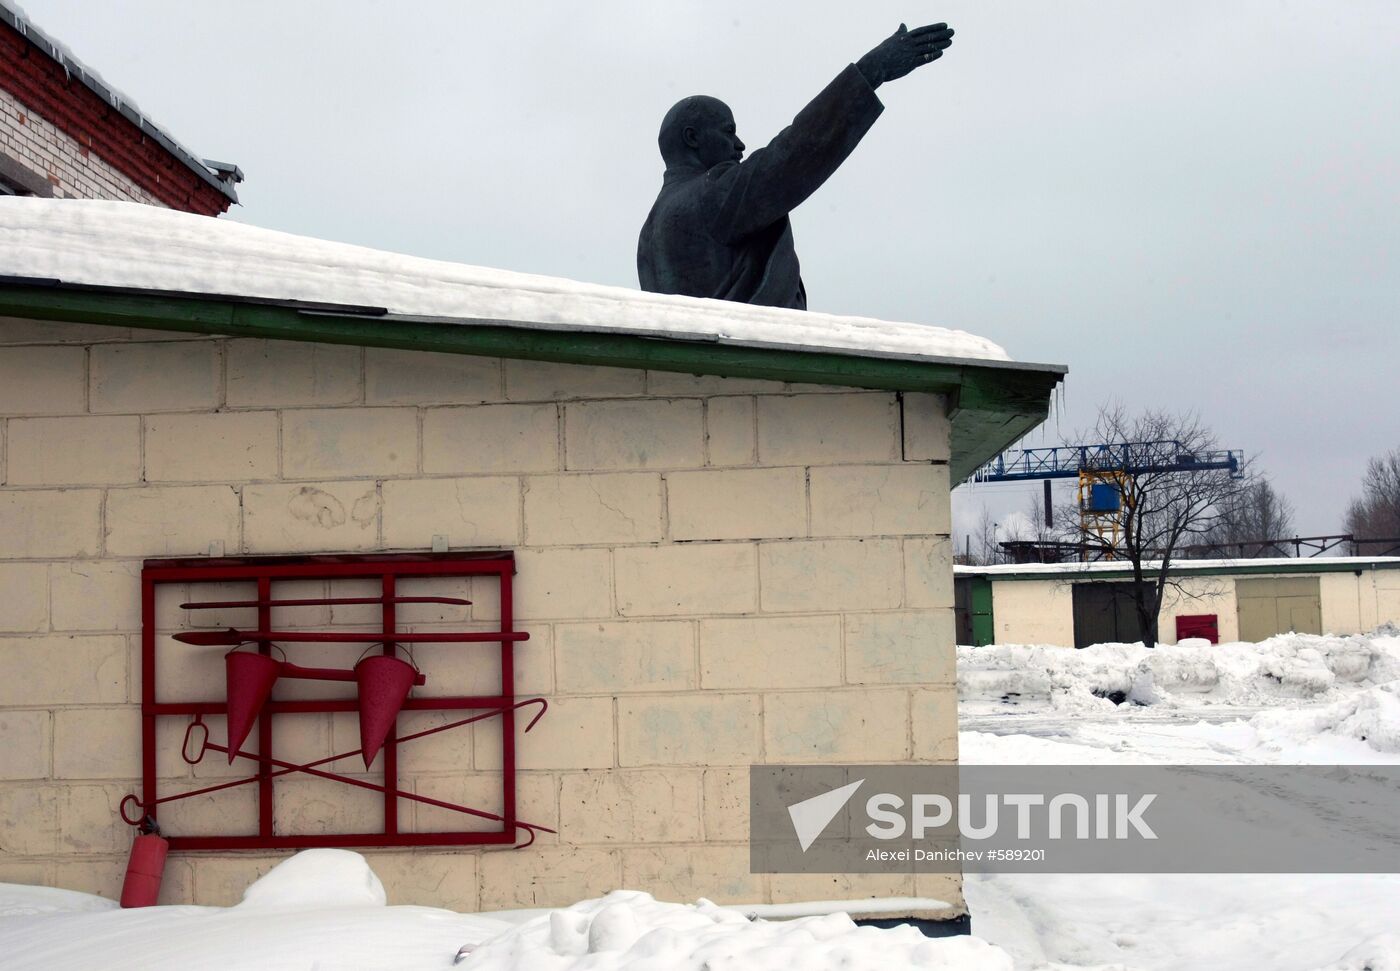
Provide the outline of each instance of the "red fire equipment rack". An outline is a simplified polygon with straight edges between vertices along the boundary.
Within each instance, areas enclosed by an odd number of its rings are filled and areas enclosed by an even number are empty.
[[[142,793],[125,796],[119,810],[125,822],[148,831],[155,825],[160,804],[246,785],[258,786],[258,833],[251,836],[165,834],[172,850],[296,849],[311,847],[391,847],[513,844],[526,847],[548,828],[520,820],[516,814],[516,712],[530,705],[538,708],[523,729],[528,733],[548,708],[544,698],[517,699],[514,685],[515,645],[530,636],[513,628],[512,579],[516,568],[511,552],[492,552],[161,559],[146,560],[142,573]],[[255,599],[193,601],[179,606],[192,611],[226,608],[256,610],[256,628],[178,632],[175,641],[193,646],[256,646],[256,653],[270,659],[278,643],[382,644],[383,655],[395,659],[399,644],[499,644],[499,694],[402,697],[409,683],[424,684],[423,674],[411,671],[399,676],[398,694],[370,705],[364,698],[365,678],[360,679],[361,697],[318,700],[267,700],[271,679],[244,714],[257,719],[257,753],[244,752],[238,739],[224,745],[211,741],[204,717],[230,714],[231,703],[157,699],[157,592],[164,584],[256,583]],[[502,810],[497,814],[400,790],[398,746],[424,737],[497,717],[501,719]],[[384,794],[382,832],[318,834],[277,833],[274,826],[275,779],[298,773]],[[499,581],[500,629],[487,632],[401,631],[397,605],[413,603],[468,604],[463,598],[439,596],[399,596],[398,580],[409,578],[484,578]],[[161,718],[189,718],[180,753],[186,763],[197,764],[209,750],[257,763],[256,774],[162,797],[158,789],[157,724]],[[276,717],[283,714],[357,712],[361,714],[362,747],[302,764],[275,757]],[[374,632],[275,630],[271,621],[274,608],[352,604],[381,607],[381,630]],[[399,800],[409,800],[499,823],[499,828],[442,832],[403,832],[399,826]],[[275,588],[280,582],[327,581],[334,592],[336,581],[377,581],[380,596],[278,598]],[[389,726],[382,747],[382,784],[329,771],[320,767],[361,755],[367,765],[374,753],[365,718]],[[353,670],[302,667],[285,661],[259,663],[282,677],[355,682],[363,663]],[[399,710],[465,713],[461,719],[399,736],[393,718]],[[236,666],[226,661],[231,686]]]

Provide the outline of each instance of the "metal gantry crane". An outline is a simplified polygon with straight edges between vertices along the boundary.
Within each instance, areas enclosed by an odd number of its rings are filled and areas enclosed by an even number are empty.
[[[1047,525],[1053,525],[1050,500],[1051,480],[1073,478],[1078,480],[1078,505],[1083,533],[1096,536],[1110,551],[1118,546],[1126,516],[1132,511],[1124,508],[1122,498],[1133,493],[1126,485],[1136,474],[1220,470],[1237,479],[1243,475],[1243,450],[1214,450],[1194,453],[1177,440],[1157,441],[1047,447],[1005,451],[974,472],[971,482],[1044,481]]]

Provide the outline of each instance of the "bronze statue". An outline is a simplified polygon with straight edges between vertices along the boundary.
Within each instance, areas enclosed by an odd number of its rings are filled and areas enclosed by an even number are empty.
[[[765,147],[745,158],[732,113],[723,102],[708,96],[689,96],[672,107],[662,122],[658,142],[666,166],[662,189],[641,231],[638,250],[638,272],[642,289],[805,310],[806,300],[788,214],[820,187],[849,155],[883,110],[874,89],[940,57],[955,33],[942,23],[909,30],[902,23],[896,33],[844,70]]]

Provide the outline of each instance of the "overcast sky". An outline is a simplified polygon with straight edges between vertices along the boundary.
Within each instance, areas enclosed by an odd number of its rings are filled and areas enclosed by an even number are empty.
[[[749,148],[759,147],[840,70],[898,26],[946,19],[958,32],[945,58],[879,90],[887,110],[849,161],[793,218],[811,309],[959,327],[997,340],[1018,359],[1070,366],[1063,406],[1031,444],[1051,443],[1089,425],[1101,403],[1198,411],[1227,447],[1245,449],[1294,503],[1303,534],[1336,532],[1369,456],[1400,446],[1400,336],[1400,2],[1090,2],[1066,3],[689,0],[368,3],[355,0],[242,0],[234,5],[168,0],[23,0],[27,13],[200,156],[237,162],[247,174],[234,220],[426,256],[635,287],[635,238],[661,180],[654,134],[665,110],[682,96],[707,92],[730,102]],[[987,501],[999,517],[1039,492],[1036,483],[955,493],[958,525],[969,526]]]

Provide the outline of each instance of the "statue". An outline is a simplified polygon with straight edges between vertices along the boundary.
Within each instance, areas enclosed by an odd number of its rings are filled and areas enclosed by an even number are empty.
[[[685,98],[670,109],[662,122],[658,142],[666,166],[661,191],[641,231],[638,250],[638,271],[642,290],[713,298],[805,310],[806,300],[788,214],[823,184],[849,155],[883,110],[874,89],[940,57],[955,33],[942,23],[908,30],[905,25],[854,64],[848,66],[767,145],[745,159],[731,110],[721,101],[704,95]]]

